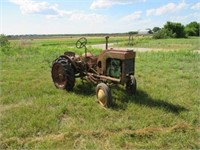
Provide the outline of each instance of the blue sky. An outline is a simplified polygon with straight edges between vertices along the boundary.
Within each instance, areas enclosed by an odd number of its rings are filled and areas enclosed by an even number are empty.
[[[68,34],[91,33],[115,33],[142,30],[148,28],[152,28],[156,26],[161,27],[168,21],[179,22],[185,25],[193,21],[200,21],[200,0],[172,0],[174,1],[166,0],[99,0],[33,0],[0,0],[0,11],[1,15],[0,32],[7,35],[26,34]]]

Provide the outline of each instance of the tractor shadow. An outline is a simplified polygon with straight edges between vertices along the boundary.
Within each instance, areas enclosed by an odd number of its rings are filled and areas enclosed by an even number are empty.
[[[139,90],[138,89],[136,95],[132,96],[128,95],[124,90],[122,87],[118,87],[118,86],[113,89],[112,88],[113,104],[112,109],[118,110],[119,109],[125,110],[127,107],[128,103],[132,103],[143,106],[153,108],[160,108],[167,112],[175,114],[179,115],[178,114],[183,111],[188,111],[188,109],[182,106],[173,104],[165,100],[159,99],[154,99],[148,95],[145,91]]]
[[[96,85],[95,87],[92,83],[86,82],[84,81],[83,83],[79,82],[79,83],[75,85],[73,92],[76,94],[86,96],[91,96],[95,95],[95,89]]]
[[[154,99],[148,95],[149,94],[144,91],[140,90],[137,90],[136,95],[132,96],[128,95],[125,91],[125,89],[121,86],[114,86],[116,87],[111,87],[112,97],[113,104],[110,108],[110,109],[117,110],[125,110],[127,107],[129,103],[133,103],[139,105],[152,108],[158,108],[162,109],[167,112],[179,115],[178,114],[183,111],[188,111],[188,109],[180,105],[176,105],[169,102],[167,102],[167,100],[158,99]],[[74,88],[73,92],[76,94],[82,95],[85,96],[94,96],[95,94],[95,90],[96,86],[88,82],[81,83],[79,82]]]

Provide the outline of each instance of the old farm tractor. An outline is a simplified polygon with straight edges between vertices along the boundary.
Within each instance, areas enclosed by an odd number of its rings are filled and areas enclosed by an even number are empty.
[[[102,106],[107,107],[111,106],[112,102],[112,98],[110,88],[114,84],[118,84],[125,85],[125,88],[128,94],[136,94],[136,80],[134,76],[135,71],[135,58],[136,52],[132,50],[119,50],[108,48],[108,35],[106,38],[106,48],[101,52],[99,56],[95,56],[88,52],[87,51],[87,46],[86,48],[87,40],[85,37],[80,38],[76,43],[76,48],[84,48],[85,52],[82,56],[80,56],[71,51],[67,51],[62,55],[57,58],[52,64],[52,68],[51,72],[53,81],[56,87],[60,89],[65,89],[68,91],[72,91],[75,84],[75,79],[78,78],[91,82],[96,85],[96,96],[97,100]]]

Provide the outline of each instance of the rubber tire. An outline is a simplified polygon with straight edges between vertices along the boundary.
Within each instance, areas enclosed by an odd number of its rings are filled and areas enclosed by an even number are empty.
[[[112,103],[112,97],[110,88],[104,83],[99,83],[96,88],[96,97],[98,102],[104,107],[111,107]],[[105,92],[105,96],[106,98],[105,103],[102,103],[98,98],[98,94],[99,90],[103,90],[104,94]]]
[[[128,81],[126,83],[126,92],[130,95],[135,95],[136,93],[137,84],[136,80],[134,76],[130,76]]]
[[[71,64],[68,59],[67,59],[63,57],[59,57],[59,58],[55,60],[52,64],[52,68],[51,73],[54,84],[57,87],[55,88],[64,89],[68,91],[72,91],[75,84],[75,75],[74,70]],[[60,67],[60,71],[62,72],[62,75],[64,79],[63,84],[60,83],[56,77],[57,77],[61,74],[58,74],[56,69],[58,69],[55,67]]]

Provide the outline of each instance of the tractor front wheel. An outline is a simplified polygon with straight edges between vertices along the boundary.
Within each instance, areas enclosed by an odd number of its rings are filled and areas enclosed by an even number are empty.
[[[104,83],[99,83],[96,88],[96,94],[97,100],[100,104],[101,106],[106,107],[110,107],[112,103],[112,98],[110,88]]]
[[[69,91],[73,90],[73,89],[75,82],[75,78],[74,69],[72,67],[71,63],[65,58],[60,57],[60,58],[57,59],[53,62],[52,67],[51,74],[52,72],[52,78],[55,86],[60,89],[65,89]]]

